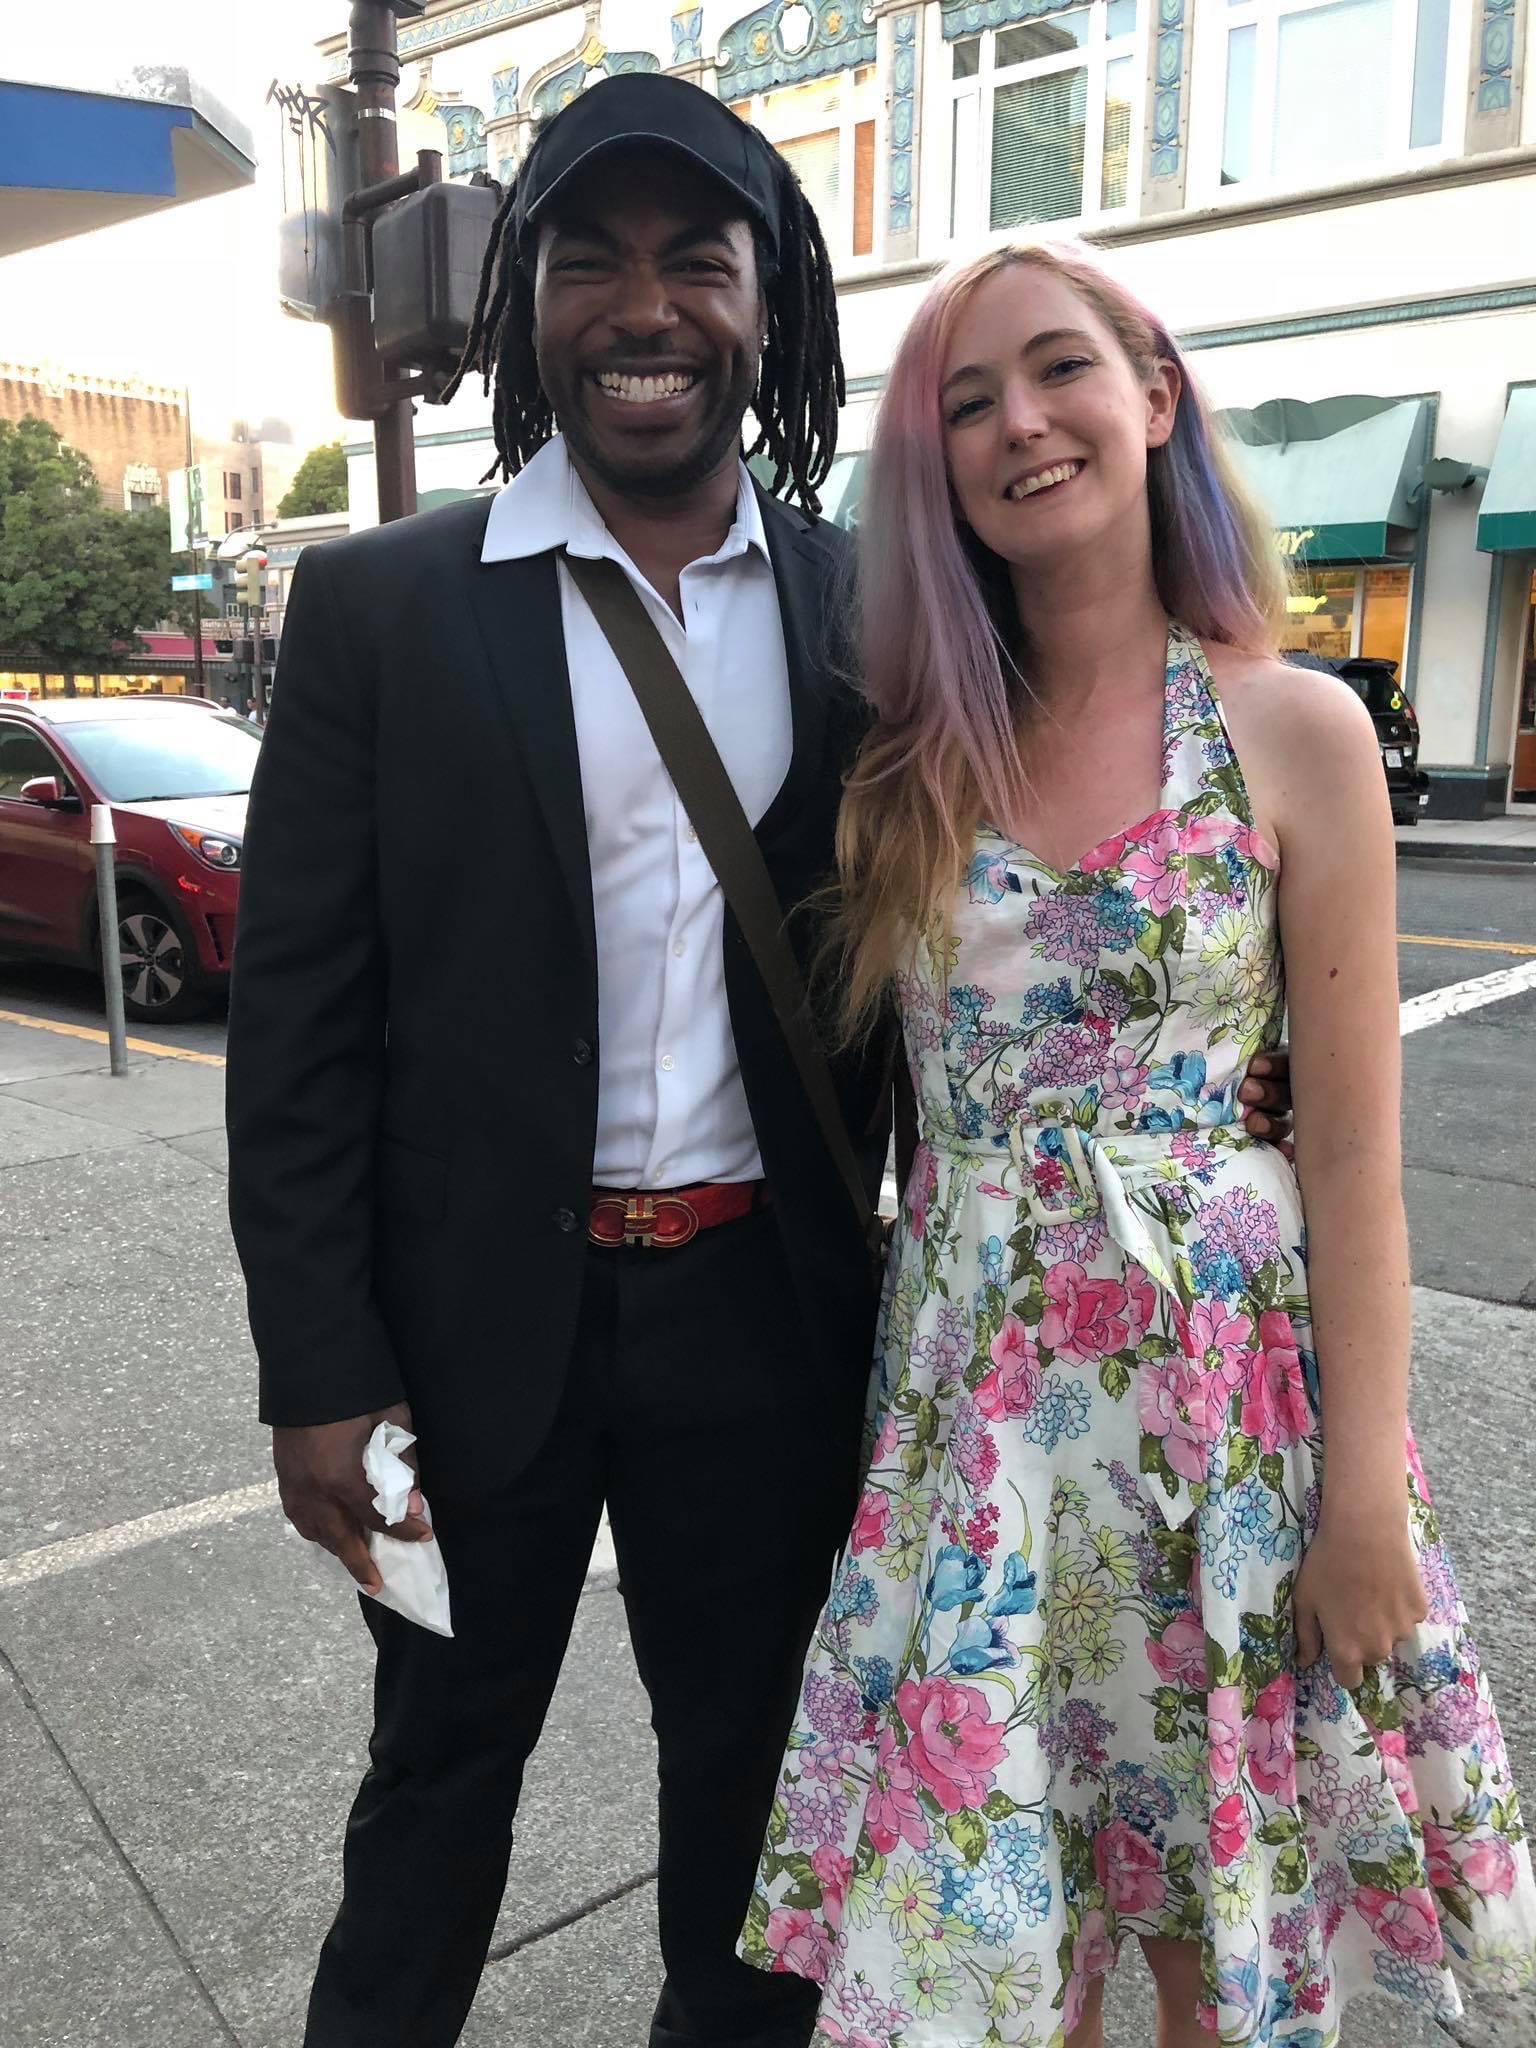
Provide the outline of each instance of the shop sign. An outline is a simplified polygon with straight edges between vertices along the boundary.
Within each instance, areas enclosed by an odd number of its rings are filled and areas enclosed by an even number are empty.
[[[1305,553],[1307,543],[1316,537],[1316,528],[1289,528],[1275,530],[1275,544],[1278,551],[1287,558],[1294,558]]]

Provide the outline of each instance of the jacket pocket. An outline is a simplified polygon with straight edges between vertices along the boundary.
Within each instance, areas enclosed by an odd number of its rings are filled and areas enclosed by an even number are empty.
[[[377,1142],[376,1173],[379,1206],[387,1212],[426,1222],[441,1220],[447,1207],[448,1161],[383,1134]]]

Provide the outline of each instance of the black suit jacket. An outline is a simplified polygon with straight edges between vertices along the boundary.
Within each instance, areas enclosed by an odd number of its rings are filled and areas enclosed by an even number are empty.
[[[231,1215],[260,1363],[263,1420],[279,1425],[336,1421],[410,1400],[427,1486],[473,1496],[536,1450],[557,1405],[581,1295],[601,1062],[592,888],[554,554],[482,565],[488,501],[468,502],[306,550],[293,581],[270,720],[251,797],[231,998],[227,1087]],[[740,1065],[778,1220],[812,1336],[833,1371],[861,1376],[869,1369],[872,1301],[857,1220],[793,1072],[741,934],[726,915],[725,978]],[[842,777],[861,731],[862,709],[829,657],[846,542],[839,532],[762,498],[783,623],[793,715],[793,765],[756,834],[787,914],[828,878]],[[874,1191],[886,1151],[889,1048],[883,1042],[834,1062],[839,1095]],[[791,925],[803,957],[809,922]]]

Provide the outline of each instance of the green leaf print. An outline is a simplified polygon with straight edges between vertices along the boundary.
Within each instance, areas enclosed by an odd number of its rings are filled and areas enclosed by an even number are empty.
[[[1026,1292],[1015,1299],[1012,1312],[1024,1323],[1031,1326],[1038,1325],[1043,1319],[1046,1312],[1047,1302],[1040,1275],[1036,1273],[1030,1276],[1030,1283]]]
[[[912,1443],[905,1447],[902,1454],[902,1464],[905,1475],[911,1481],[918,1481],[924,1476],[927,1465],[927,1447],[921,1443]]]
[[[967,1867],[976,1867],[987,1853],[988,1831],[984,1821],[975,1811],[963,1810],[948,1817],[945,1823],[945,1832],[962,1856]]]
[[[1148,960],[1160,957],[1164,947],[1165,926],[1163,921],[1155,918],[1149,918],[1138,935],[1136,942],[1137,950],[1144,954]]]
[[[1186,1876],[1194,1870],[1194,1852],[1192,1846],[1186,1843],[1177,1845],[1169,1851],[1166,1860],[1166,1870],[1171,1877]]]
[[[1007,1819],[1026,1809],[1014,1801],[999,1788],[992,1791],[980,1810],[986,1821],[997,1822]]]
[[[1225,1484],[1228,1489],[1233,1489],[1257,1469],[1260,1461],[1260,1451],[1258,1439],[1237,1434],[1231,1440],[1228,1452]]]
[[[939,1431],[939,1417],[937,1407],[931,1397],[925,1396],[919,1400],[916,1412],[916,1429],[915,1444],[927,1446],[936,1442]]]
[[[1294,1814],[1282,1813],[1274,1816],[1261,1827],[1258,1834],[1259,1841],[1268,1846],[1284,1847],[1301,1838],[1301,1824]]]
[[[1226,1652],[1216,1640],[1207,1633],[1205,1640],[1205,1659],[1208,1690],[1240,1685],[1243,1673],[1242,1655],[1240,1651]]]
[[[768,1841],[776,1846],[786,1840],[788,1830],[787,1811],[782,1799],[775,1799],[771,1811],[767,1834]]]
[[[1387,1864],[1350,1857],[1348,1863],[1351,1875],[1356,1884],[1391,1893],[1398,1893],[1403,1887],[1395,1880],[1392,1870]]]
[[[1294,1894],[1304,1889],[1309,1879],[1309,1868],[1305,1849],[1298,1845],[1286,1849],[1276,1858],[1271,1871],[1271,1886],[1274,1891],[1284,1894]]]
[[[1146,967],[1138,963],[1133,967],[1130,977],[1130,990],[1137,999],[1144,1001],[1154,998],[1156,992],[1156,985],[1153,977]]]
[[[1278,1494],[1283,1492],[1285,1476],[1285,1463],[1279,1453],[1268,1453],[1259,1459],[1259,1472],[1262,1482],[1269,1490]]]
[[[1114,1401],[1123,1399],[1131,1384],[1131,1370],[1119,1357],[1103,1359],[1099,1369],[1099,1379],[1101,1387]]]

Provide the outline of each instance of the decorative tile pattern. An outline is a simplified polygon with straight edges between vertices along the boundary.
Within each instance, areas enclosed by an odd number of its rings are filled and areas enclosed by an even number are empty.
[[[599,44],[595,49],[589,45],[573,61],[539,85],[533,96],[533,112],[539,120],[557,113],[583,91],[593,70],[610,77],[628,73],[661,71],[660,61],[652,52],[606,52]]]
[[[1184,142],[1181,104],[1188,0],[1159,0],[1155,35],[1151,125],[1150,174],[1153,179],[1177,178],[1180,170]]]
[[[494,118],[514,117],[518,110],[517,104],[520,80],[520,69],[516,66],[506,66],[492,73],[492,82],[494,101]]]
[[[896,15],[892,20],[893,46],[890,80],[890,107],[888,137],[888,231],[894,235],[909,232],[913,225],[913,157],[917,71],[917,12]]]
[[[953,41],[1034,17],[1060,11],[1066,0],[955,0],[942,8],[943,38]]]
[[[676,67],[702,61],[702,34],[703,10],[701,5],[678,10],[671,16],[672,64]]]
[[[719,97],[729,101],[876,62],[877,42],[875,27],[864,15],[865,0],[778,0],[773,0],[729,26],[719,38],[717,57]]]
[[[1478,44],[1479,71],[1475,103],[1478,113],[1510,112],[1513,101],[1513,59],[1516,36],[1516,0],[1482,0]]]
[[[466,104],[443,103],[436,109],[446,131],[446,168],[449,176],[465,176],[487,167],[487,150],[484,115],[477,109]]]
[[[398,26],[397,47],[402,58],[453,41],[461,40],[478,32],[535,11],[550,11],[549,0],[478,0],[478,4],[463,6],[450,13]]]

